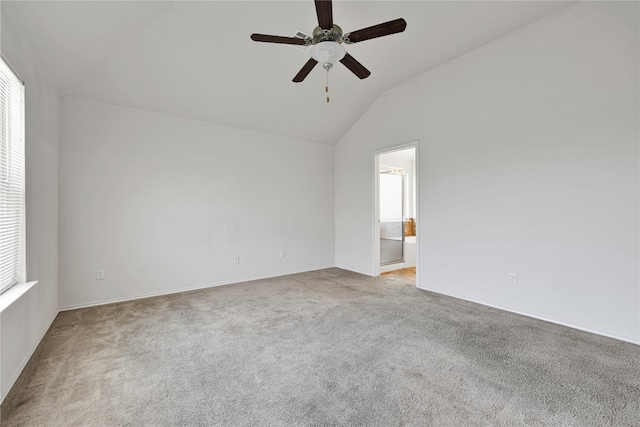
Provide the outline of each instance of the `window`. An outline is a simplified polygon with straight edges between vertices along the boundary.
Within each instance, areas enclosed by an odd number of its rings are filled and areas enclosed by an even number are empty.
[[[12,71],[4,61],[0,59],[0,196],[0,294],[15,284],[26,281],[25,244],[25,123],[24,117],[25,97],[24,85]]]

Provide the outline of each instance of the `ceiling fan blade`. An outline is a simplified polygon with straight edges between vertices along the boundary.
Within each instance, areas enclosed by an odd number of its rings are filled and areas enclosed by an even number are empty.
[[[320,28],[327,30],[331,29],[333,27],[332,4],[332,0],[315,0],[316,11]]]
[[[293,82],[302,82],[311,71],[318,63],[315,59],[311,58],[310,58],[308,62],[307,62],[293,79]]]
[[[274,35],[256,34],[255,33],[250,36],[253,41],[261,42],[276,43],[285,44],[300,45],[304,45],[308,42],[304,39],[295,37],[275,36]]]
[[[392,34],[403,32],[406,28],[407,23],[404,19],[401,18],[394,20],[369,27],[352,32],[347,35],[349,43],[355,43]]]
[[[339,61],[343,64],[357,76],[361,79],[367,78],[371,74],[369,70],[365,68],[365,67],[349,54],[348,53]]]

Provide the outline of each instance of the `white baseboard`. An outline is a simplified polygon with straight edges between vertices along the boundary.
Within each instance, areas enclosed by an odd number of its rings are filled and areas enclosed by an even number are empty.
[[[61,307],[59,311],[66,311],[103,305],[153,297],[197,290],[246,282],[301,273],[320,270],[335,267],[333,266],[325,266],[316,268],[295,270],[271,275],[265,275],[248,277],[244,278],[198,285],[192,287],[169,290],[136,295],[128,297],[110,299],[83,304]]]
[[[452,294],[438,290],[423,287],[418,284],[417,288],[428,291],[447,296],[471,302],[490,307],[509,312],[544,321],[568,327],[582,331],[626,342],[633,344],[640,345],[640,338],[636,338],[619,335],[583,327],[543,316],[538,315],[507,308],[494,304],[458,295]]]

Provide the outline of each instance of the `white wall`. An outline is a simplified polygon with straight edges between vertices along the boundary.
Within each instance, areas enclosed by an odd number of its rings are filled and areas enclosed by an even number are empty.
[[[444,65],[383,94],[336,147],[336,266],[369,274],[373,273],[372,210],[373,190],[372,151],[419,139],[420,216],[418,220],[420,247],[420,287],[635,342],[640,344],[639,215],[639,83],[638,2],[586,2],[576,4]],[[518,273],[518,285],[508,284],[508,273]]]
[[[3,400],[58,312],[58,205],[59,99],[57,91],[44,72],[30,45],[19,28],[15,26],[15,20],[9,5],[1,3],[1,47],[3,55],[25,83],[26,103],[26,170],[27,278],[30,282],[36,279],[40,282],[0,314],[0,391]]]
[[[62,309],[246,280],[334,266],[334,184],[333,153],[334,147],[76,99],[65,98],[62,103],[60,170],[60,303]],[[105,280],[96,280],[96,269],[105,269]],[[233,264],[234,255],[240,255],[240,264]],[[286,250],[286,258],[280,258],[280,250]]]

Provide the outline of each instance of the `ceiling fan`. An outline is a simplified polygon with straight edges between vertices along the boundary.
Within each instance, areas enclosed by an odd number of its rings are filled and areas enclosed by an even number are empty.
[[[315,0],[315,4],[319,26],[314,29],[312,38],[287,37],[252,33],[251,39],[258,42],[311,46],[311,52],[312,56],[292,80],[297,83],[302,82],[318,63],[328,72],[338,60],[361,79],[367,78],[371,73],[359,62],[344,50],[342,43],[350,44],[402,32],[406,29],[406,21],[401,18],[362,29],[349,33],[344,33],[341,28],[333,23],[332,0]],[[325,90],[328,92],[328,86]]]

